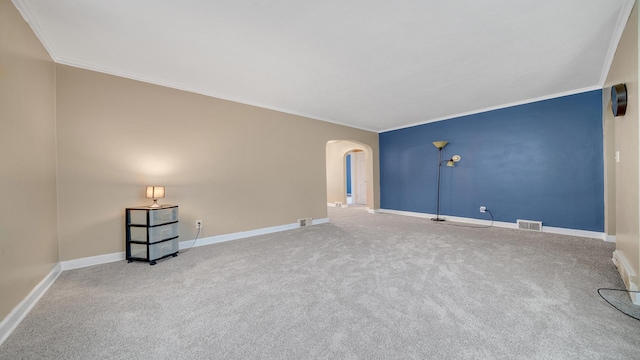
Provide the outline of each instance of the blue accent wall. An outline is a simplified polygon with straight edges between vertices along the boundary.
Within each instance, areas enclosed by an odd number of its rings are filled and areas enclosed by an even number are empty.
[[[351,155],[347,155],[346,158],[346,182],[347,182],[346,186],[347,190],[347,194],[351,194],[352,193],[351,184]]]
[[[442,151],[443,159],[459,154],[463,159],[453,168],[442,165],[441,203],[440,214],[482,219],[490,219],[488,214],[479,213],[479,206],[486,206],[493,214],[496,221],[511,222],[521,219],[542,221],[547,226],[604,232],[604,188],[602,110],[602,95],[600,90],[500,109],[383,133],[379,135],[380,155],[381,208],[435,214],[437,189],[437,150],[431,142],[445,139],[450,142]]]

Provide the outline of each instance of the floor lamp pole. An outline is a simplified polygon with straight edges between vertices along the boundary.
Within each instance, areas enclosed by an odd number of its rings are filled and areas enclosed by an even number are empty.
[[[439,217],[440,213],[440,199],[441,177],[441,167],[443,162],[447,162],[447,166],[454,167],[455,163],[459,162],[461,158],[459,155],[454,155],[449,159],[442,161],[442,150],[448,143],[448,141],[435,141],[432,143],[438,150],[438,169],[437,192],[436,217],[430,220],[437,221],[444,221],[446,220]]]
[[[444,219],[439,219],[440,198],[441,175],[441,164],[442,164],[441,160],[441,156],[442,148],[438,148],[438,170],[437,191],[437,201],[436,214],[436,218],[431,219],[434,221],[443,221]]]

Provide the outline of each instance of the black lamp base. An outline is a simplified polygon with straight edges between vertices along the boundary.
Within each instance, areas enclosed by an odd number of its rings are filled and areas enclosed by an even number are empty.
[[[445,219],[441,218],[431,218],[432,221],[445,221]]]

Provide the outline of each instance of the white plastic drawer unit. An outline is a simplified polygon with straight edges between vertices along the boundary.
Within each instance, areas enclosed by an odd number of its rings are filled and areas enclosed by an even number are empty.
[[[179,243],[177,239],[167,241],[148,245],[149,251],[147,255],[147,245],[143,244],[131,243],[130,245],[131,257],[136,258],[143,259],[147,259],[150,261],[156,260],[178,252],[179,248]]]
[[[139,207],[127,208],[125,213],[126,231],[126,257],[129,262],[136,261],[147,261],[152,265],[156,265],[156,260],[171,256],[177,256],[179,249],[178,205],[163,205],[160,207],[147,207],[143,206]]]
[[[130,215],[129,223],[131,225],[153,226],[178,221],[178,207],[154,209],[129,209],[129,217]]]
[[[169,224],[151,227],[147,227],[133,226],[130,227],[130,240],[128,241],[155,243],[164,240],[179,236],[178,235],[178,222]]]

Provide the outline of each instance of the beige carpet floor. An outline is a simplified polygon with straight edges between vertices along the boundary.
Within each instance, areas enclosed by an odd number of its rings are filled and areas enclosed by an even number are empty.
[[[620,313],[600,298],[596,290],[601,287],[623,288],[611,258],[616,245],[599,240],[496,228],[480,229],[447,226],[422,219],[386,214],[367,214],[360,208],[329,208],[331,223],[196,248],[175,258],[160,261],[156,266],[140,263],[118,262],[64,272],[0,349],[0,359],[464,359],[640,359],[640,322]]]

